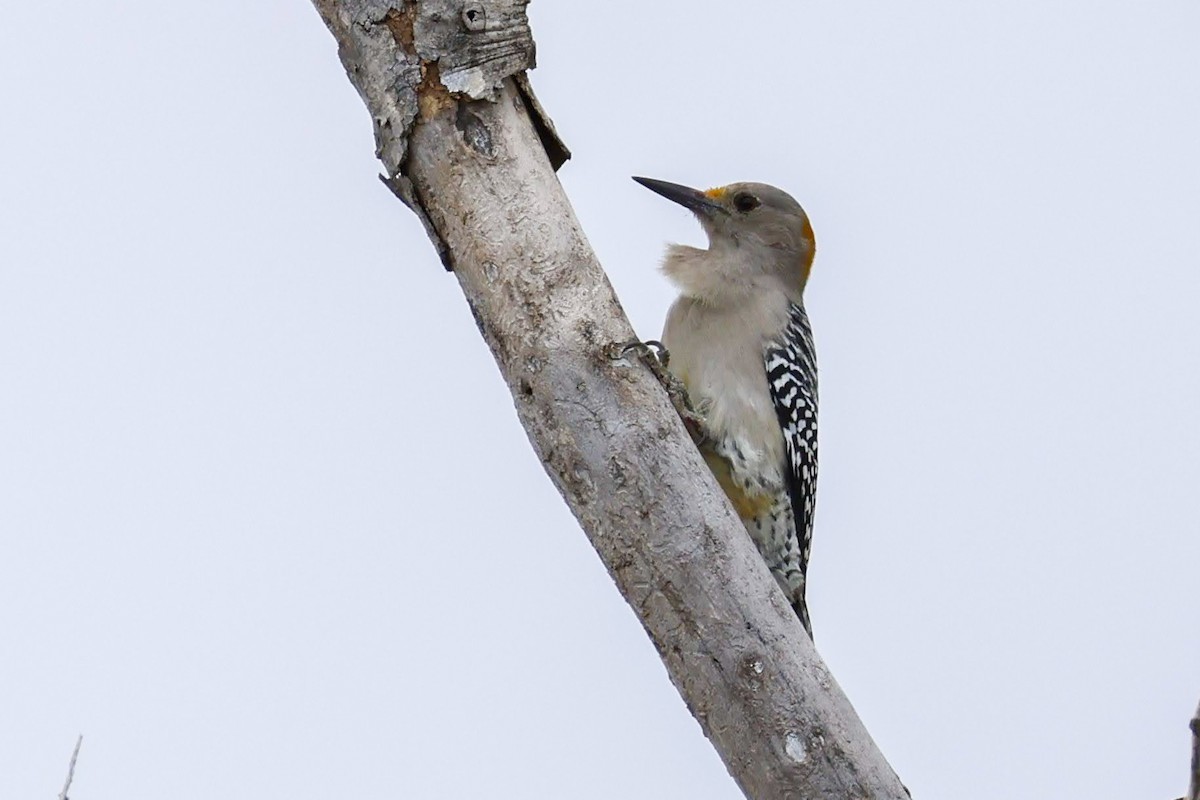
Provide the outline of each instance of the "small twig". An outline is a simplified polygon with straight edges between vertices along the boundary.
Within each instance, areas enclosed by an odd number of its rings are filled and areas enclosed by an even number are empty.
[[[82,734],[80,734],[75,745],[73,753],[69,763],[69,768],[64,786],[59,796],[59,800],[68,800],[68,794],[73,778],[76,764],[82,742]]]
[[[1190,722],[1190,729],[1192,733],[1191,773],[1189,791],[1187,800],[1200,800],[1200,705],[1198,705],[1195,715]]]

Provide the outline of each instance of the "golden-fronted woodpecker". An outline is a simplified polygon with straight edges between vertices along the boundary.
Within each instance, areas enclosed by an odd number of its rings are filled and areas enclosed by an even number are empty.
[[[810,637],[812,632],[805,597],[817,478],[817,370],[812,334],[802,298],[815,253],[814,235],[806,213],[788,193],[762,183],[738,183],[705,191],[657,180],[635,177],[638,183],[694,212],[708,237],[709,249],[670,244],[661,268],[681,292],[667,314],[662,341],[669,354],[668,368],[683,384],[701,421],[698,446]]]

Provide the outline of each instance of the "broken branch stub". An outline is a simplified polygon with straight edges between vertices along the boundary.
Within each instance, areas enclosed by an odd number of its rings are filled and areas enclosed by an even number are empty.
[[[535,66],[535,47],[526,13],[526,0],[314,0],[314,5],[337,40],[341,61],[372,116],[378,158],[384,165],[383,183],[417,215],[447,269],[452,268],[452,256],[429,217],[428,212],[406,170],[412,126],[461,100],[497,101],[503,81],[512,77],[554,170],[571,156],[534,94],[525,72]]]

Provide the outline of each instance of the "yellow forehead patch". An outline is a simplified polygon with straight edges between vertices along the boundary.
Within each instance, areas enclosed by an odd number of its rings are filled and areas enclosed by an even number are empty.
[[[727,189],[724,187],[717,187],[706,190],[703,194],[707,197],[714,200],[720,201],[724,199],[727,193]]]

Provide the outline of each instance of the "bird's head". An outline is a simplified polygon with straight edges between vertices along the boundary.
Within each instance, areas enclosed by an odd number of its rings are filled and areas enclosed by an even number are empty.
[[[786,192],[766,184],[750,182],[735,183],[705,191],[654,179],[634,177],[635,182],[693,211],[709,238],[708,263],[726,272],[725,278],[732,282],[756,282],[760,280],[776,280],[792,291],[801,292],[808,279],[815,252],[815,239],[809,219],[800,204]],[[690,275],[671,275],[682,284],[688,283]],[[665,268],[670,276],[672,269],[669,262]]]

